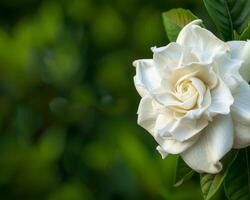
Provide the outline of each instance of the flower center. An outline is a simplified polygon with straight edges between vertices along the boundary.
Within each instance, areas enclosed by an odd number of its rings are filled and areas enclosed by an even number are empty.
[[[178,99],[183,102],[197,93],[197,91],[195,87],[193,85],[191,80],[182,80],[184,81],[177,82],[175,88],[175,94]]]
[[[191,110],[195,109],[199,107],[203,99],[203,96],[206,90],[206,87],[204,83],[199,78],[195,77],[187,77],[178,80],[175,85],[173,93],[172,93],[175,100],[173,102],[169,107],[177,114],[175,115],[182,115],[186,113]]]

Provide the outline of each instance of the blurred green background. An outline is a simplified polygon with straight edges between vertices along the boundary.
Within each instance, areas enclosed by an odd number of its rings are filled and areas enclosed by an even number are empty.
[[[168,41],[162,23],[161,12],[177,7],[188,8],[207,22],[207,16],[201,0],[115,0],[0,0],[0,199],[50,200],[115,199],[142,199],[197,200],[202,199],[198,175],[178,188],[173,188],[174,167],[176,158],[172,155],[163,161],[155,149],[156,143],[148,133],[136,124],[136,112],[140,98],[133,85],[133,78],[135,71],[131,64],[134,59],[151,57],[150,47],[166,45]]]

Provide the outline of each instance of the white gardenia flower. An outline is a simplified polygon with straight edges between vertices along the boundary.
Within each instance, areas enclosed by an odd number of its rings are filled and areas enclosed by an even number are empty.
[[[157,149],[161,154],[163,158],[170,154],[180,154],[184,161],[192,168],[198,172],[217,173],[222,169],[222,165],[220,161],[227,152],[234,148],[242,148],[250,145],[250,87],[248,83],[250,80],[250,41],[239,41],[223,42],[215,36],[209,31],[197,25],[202,20],[195,20],[183,28],[178,37],[176,42],[173,42],[164,47],[158,48],[152,48],[153,54],[153,59],[136,60],[133,64],[136,68],[136,73],[134,80],[135,85],[138,92],[142,98],[139,105],[138,112],[138,124],[147,130],[155,139],[159,145]]]

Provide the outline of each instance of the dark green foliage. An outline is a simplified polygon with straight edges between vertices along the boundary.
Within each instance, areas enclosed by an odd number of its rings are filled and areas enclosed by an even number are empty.
[[[245,149],[242,149],[239,153],[239,155],[234,163],[231,167],[227,176],[225,180],[224,185],[226,195],[229,200],[246,200],[250,199],[250,155],[249,148]]]
[[[234,37],[234,29],[237,33],[241,34],[243,31],[247,26],[250,20],[250,1],[248,0],[203,0],[208,11],[208,12],[216,25],[224,40],[228,41],[233,39]]]
[[[181,185],[184,181],[189,180],[195,172],[189,167],[187,165],[181,158],[182,157],[178,157],[177,160],[176,170],[176,174],[174,183],[174,187],[175,185],[176,187]]]

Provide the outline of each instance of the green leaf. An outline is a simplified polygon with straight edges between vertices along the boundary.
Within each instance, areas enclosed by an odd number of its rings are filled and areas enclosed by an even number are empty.
[[[222,162],[223,164],[223,169],[220,173],[216,174],[201,174],[200,178],[200,182],[203,195],[203,196],[205,200],[209,200],[216,195],[220,188],[226,176],[227,176],[228,170],[231,165],[234,161],[237,156],[238,151],[236,150],[232,150],[231,152],[226,155]]]
[[[239,40],[245,40],[250,39],[250,21],[247,26],[241,34],[239,38]]]
[[[234,29],[233,35],[234,33],[234,38],[233,36],[234,40],[240,40],[240,36]]]
[[[190,178],[191,178],[194,173],[194,171],[189,167],[187,165],[181,158],[182,157],[178,157],[177,160],[176,172],[175,177],[174,186],[177,187],[181,185],[182,183]]]
[[[180,8],[176,9],[173,9],[162,14],[163,18],[163,21],[164,25],[169,41],[173,42],[176,41],[178,35],[182,28],[189,23],[194,20],[198,19],[191,11]]]
[[[224,185],[225,193],[228,199],[231,200],[249,200],[250,198],[250,148],[248,148],[240,151],[239,155],[234,163],[230,168],[229,172],[225,180]]]
[[[209,14],[213,20],[224,40],[229,41],[227,40],[232,40],[234,35],[234,30],[236,30],[240,35],[244,29],[247,25],[250,19],[250,1],[248,0],[203,0]]]

